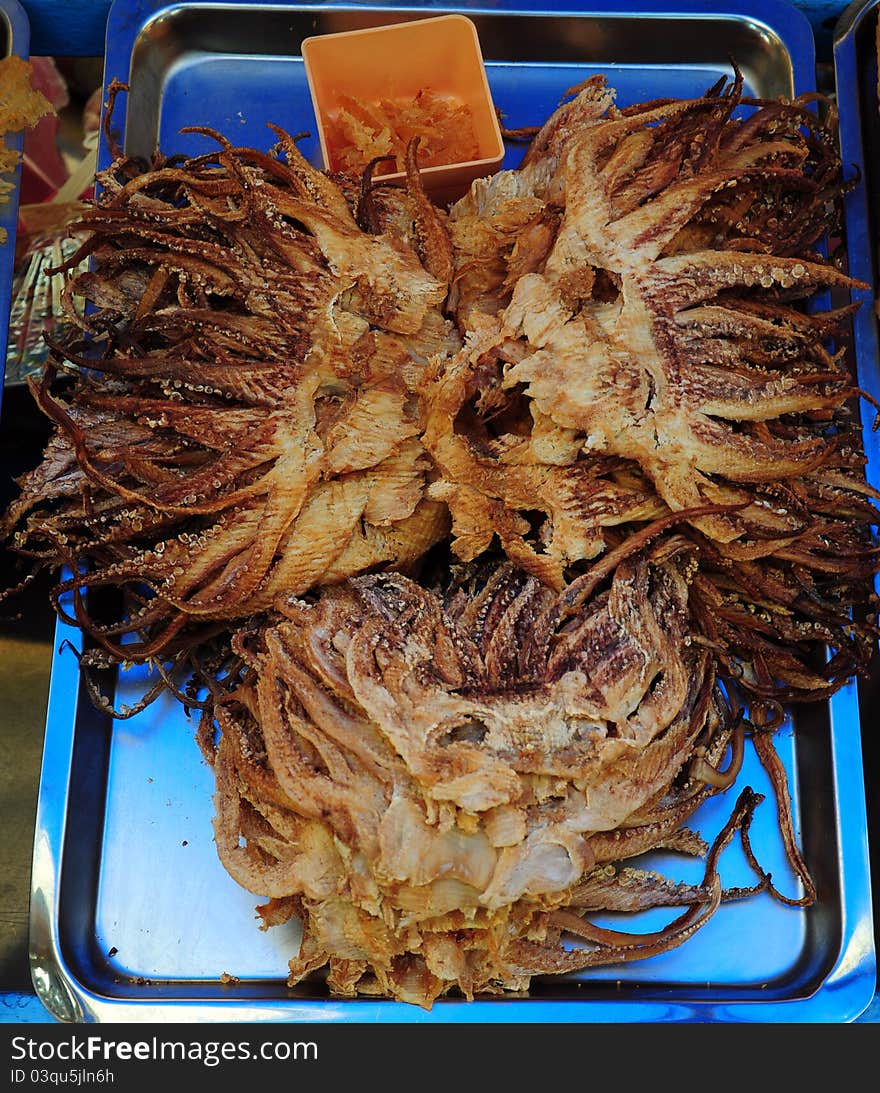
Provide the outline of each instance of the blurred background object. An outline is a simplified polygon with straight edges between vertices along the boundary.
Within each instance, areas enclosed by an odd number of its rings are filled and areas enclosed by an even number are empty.
[[[28,377],[38,377],[49,353],[45,335],[60,335],[65,325],[62,304],[64,278],[50,273],[74,255],[83,241],[83,235],[71,229],[93,191],[101,105],[101,65],[82,58],[63,60],[41,57],[31,58],[35,84],[53,104],[57,114],[45,117],[24,137],[18,225],[6,353],[5,387],[24,384]]]
[[[47,57],[33,57],[31,61],[32,85],[43,93],[55,109],[55,113],[44,116],[24,135],[19,203],[23,205],[45,201],[53,196],[68,177],[68,171],[61,154],[58,143],[59,121],[58,112],[69,105],[70,99],[66,81],[59,71],[54,60]]]
[[[0,412],[0,508],[5,508],[17,491],[13,480],[37,463],[49,434],[48,422],[39,412],[24,382],[26,375],[38,373],[47,352],[42,334],[51,332],[59,318],[61,279],[50,280],[46,271],[72,252],[79,242],[68,229],[92,191],[101,102],[103,57],[48,58],[34,56],[35,83],[51,100],[58,114],[27,135],[24,151],[11,306],[15,314],[7,347],[9,359]],[[6,837],[0,845],[0,958],[1,1020],[49,1020],[42,1007],[22,1007],[21,1002],[33,997],[28,958],[28,927],[31,852],[55,622],[48,599],[48,585],[38,577],[14,602],[0,607],[0,693],[3,697],[3,713],[0,719],[0,817]],[[0,551],[0,567],[13,566],[12,558]]]

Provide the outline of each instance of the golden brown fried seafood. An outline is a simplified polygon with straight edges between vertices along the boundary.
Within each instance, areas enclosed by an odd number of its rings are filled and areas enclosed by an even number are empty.
[[[22,481],[22,494],[6,515],[0,530],[24,556],[72,571],[55,592],[75,591],[73,614],[111,659],[141,660],[171,655],[209,629],[270,608],[277,593],[299,593],[380,564],[411,565],[448,530],[445,507],[423,495],[429,462],[422,446],[415,389],[429,356],[459,343],[441,309],[447,293],[390,216],[373,234],[360,228],[344,190],[305,162],[292,140],[281,130],[275,156],[234,147],[217,135],[219,149],[194,159],[159,161],[146,170],[120,156],[102,178],[102,194],[77,227],[87,231],[95,268],[73,278],[64,291],[68,309],[90,339],[88,350],[71,340],[54,347],[55,365],[73,377],[65,386],[50,368],[34,392],[57,431],[45,463]],[[118,623],[97,622],[90,613],[83,593],[108,586],[128,593]],[[410,223],[424,226],[427,214],[416,185],[396,203],[418,203]]]
[[[279,604],[285,618],[237,640],[249,669],[240,687],[215,708],[221,734],[215,762],[218,853],[232,876],[251,891],[272,898],[266,913],[276,922],[280,903],[303,919],[302,951],[291,962],[291,983],[329,963],[331,990],[345,994],[376,992],[426,1005],[455,986],[466,995],[527,987],[531,975],[647,956],[682,943],[718,906],[722,890],[711,868],[703,885],[675,886],[658,878],[604,868],[612,861],[664,845],[702,853],[706,847],[681,824],[716,787],[685,777],[696,748],[707,766],[719,762],[734,731],[706,651],[688,641],[687,579],[693,569],[687,544],[673,537],[619,565],[611,582],[570,617],[558,597],[529,575],[509,564],[463,575],[441,595],[397,574],[354,578],[308,602],[292,598]],[[608,935],[582,917],[587,910],[671,904],[691,907],[658,936]],[[576,932],[584,943],[570,953],[559,941],[561,931]]]
[[[694,100],[667,100],[617,110],[602,79],[592,79],[539,131],[520,169],[479,181],[449,212],[456,257],[452,297],[465,344],[453,358],[436,362],[423,387],[424,440],[438,471],[428,493],[450,506],[454,551],[467,561],[496,543],[518,564],[559,590],[592,560],[615,548],[635,524],[678,513],[700,549],[705,625],[733,673],[754,689],[788,698],[826,693],[867,662],[876,638],[872,629],[852,625],[851,607],[866,599],[877,561],[870,527],[877,522],[877,491],[866,484],[851,400],[857,394],[836,343],[852,309],[811,308],[821,290],[850,288],[849,279],[815,251],[823,233],[832,230],[843,183],[831,116],[823,122],[808,103],[746,101],[739,77]],[[824,671],[807,668],[817,644],[828,641],[840,654]]]

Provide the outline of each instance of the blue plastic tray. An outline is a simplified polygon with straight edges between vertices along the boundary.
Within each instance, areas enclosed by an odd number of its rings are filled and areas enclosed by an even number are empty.
[[[799,713],[780,732],[777,743],[791,780],[798,833],[818,886],[820,899],[808,910],[786,908],[766,895],[726,905],[683,947],[652,959],[565,977],[536,980],[527,998],[437,1002],[431,1012],[388,1000],[333,1000],[317,986],[286,989],[286,963],[297,945],[294,925],[258,930],[253,896],[239,889],[220,866],[211,838],[212,778],[193,741],[193,727],[173,699],[156,703],[134,719],[114,726],[80,693],[76,657],[80,633],[59,625],[51,684],[34,856],[31,939],[34,984],[50,1011],[67,1020],[454,1022],[851,1022],[869,1005],[874,991],[875,969],[858,697],[855,685],[844,687],[830,703]],[[543,121],[569,87],[598,71],[606,73],[622,104],[665,95],[698,95],[730,70],[733,52],[754,95],[799,95],[815,86],[812,33],[803,15],[784,3],[732,0],[715,8],[674,0],[587,9],[564,3],[547,12],[517,3],[430,8],[430,12],[465,10],[478,25],[493,96],[512,127]],[[147,156],[158,144],[165,153],[204,151],[204,138],[177,133],[183,125],[210,125],[242,144],[267,147],[275,141],[267,120],[296,132],[315,127],[298,45],[305,35],[426,13],[426,7],[206,3],[163,5],[153,0],[117,0],[109,19],[105,75],[132,84],[114,119],[128,153]],[[752,841],[777,882],[795,889],[779,842],[768,781],[749,748],[740,782],[768,795],[752,826]],[[735,796],[734,789],[701,808],[694,822],[710,840],[725,822]],[[721,860],[725,885],[750,884],[753,877],[736,845]],[[684,879],[699,879],[702,864],[656,854],[650,864]],[[137,674],[125,672],[117,685],[117,703],[138,691]],[[668,916],[643,919],[646,931],[658,927]],[[316,142],[303,142],[306,155],[317,155]],[[232,985],[219,982],[224,971],[238,978]],[[511,146],[508,166],[522,153]]]

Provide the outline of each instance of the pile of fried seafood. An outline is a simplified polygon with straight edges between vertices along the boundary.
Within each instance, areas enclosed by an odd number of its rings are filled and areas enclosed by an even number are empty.
[[[526,990],[532,977],[647,957],[682,944],[726,901],[761,891],[800,907],[817,897],[795,837],[786,773],[772,742],[788,704],[823,700],[869,665],[876,641],[877,491],[866,483],[860,439],[860,395],[843,361],[850,281],[824,252],[845,186],[828,105],[745,99],[738,73],[694,100],[666,99],[620,109],[601,77],[576,88],[531,139],[520,166],[480,180],[448,210],[427,201],[418,176],[418,140],[408,145],[405,187],[374,185],[371,175],[318,172],[280,128],[270,153],[235,146],[213,131],[204,155],[135,161],[117,152],[82,223],[93,268],[68,280],[64,298],[80,332],[52,346],[52,364],[32,391],[55,429],[41,465],[25,477],[0,529],[31,571],[61,568],[54,605],[85,632],[84,671],[142,662],[202,716],[198,739],[216,774],[216,847],[229,874],[258,897],[264,927],[298,917],[304,937],[290,964],[290,986],[320,969],[337,995],[378,994],[430,1007],[438,997]],[[764,872],[747,834],[760,795],[745,786],[711,846],[687,823],[699,806],[736,783],[746,745],[754,747],[769,777],[793,892]],[[701,883],[677,883],[643,867],[639,856],[659,848],[705,859]],[[597,913],[676,908],[669,926],[649,934],[597,925]],[[723,888],[717,861],[736,836],[756,874],[752,888]]]

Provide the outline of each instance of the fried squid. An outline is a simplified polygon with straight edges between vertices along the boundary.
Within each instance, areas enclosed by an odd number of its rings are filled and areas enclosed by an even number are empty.
[[[419,183],[419,140],[409,143],[403,188],[373,184],[374,161],[359,176],[316,171],[282,129],[269,153],[238,147],[209,129],[205,154],[134,162],[118,150],[81,225],[92,268],[68,279],[64,301],[79,331],[51,345],[51,365],[33,391],[55,434],[0,524],[0,533],[30,568],[61,570],[55,607],[87,633],[84,668],[148,662],[170,687],[175,667],[202,665],[180,696],[201,710],[198,740],[215,773],[215,845],[230,876],[258,897],[264,927],[299,917],[304,939],[290,963],[290,985],[324,970],[332,993],[385,995],[429,1007],[440,997],[527,990],[532,978],[647,957],[681,945],[728,900],[759,892],[805,908],[817,893],[797,844],[786,776],[772,743],[787,703],[822,700],[867,667],[876,649],[877,489],[867,482],[859,428],[865,401],[849,375],[845,353],[851,281],[826,250],[846,187],[828,104],[748,99],[737,71],[701,96],[620,107],[601,76],[575,88],[533,137],[519,167],[480,180],[448,210],[432,206]],[[743,786],[711,847],[690,823],[701,803],[736,785],[749,739],[770,778],[783,845],[801,891],[787,896],[762,868],[747,833],[761,795]],[[705,858],[703,881],[685,885],[647,870],[639,857],[660,848]],[[667,927],[650,934],[608,929],[597,915],[677,908]],[[756,881],[748,890],[723,887],[718,859],[738,832]]]

